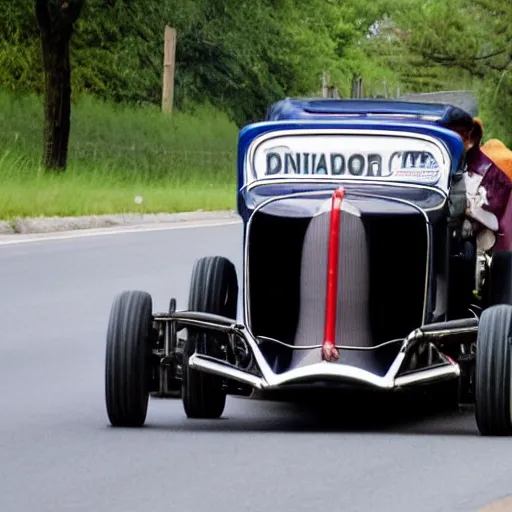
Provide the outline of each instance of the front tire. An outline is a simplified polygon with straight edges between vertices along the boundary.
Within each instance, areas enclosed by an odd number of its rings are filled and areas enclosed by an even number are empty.
[[[482,313],[478,331],[476,357],[475,394],[475,413],[477,425],[481,434],[487,436],[505,436],[512,435],[512,396],[511,392],[512,382],[512,376],[511,372],[512,362],[511,340],[512,334],[512,306],[507,304],[491,306]]]
[[[122,293],[115,298],[111,311],[107,333],[105,386],[106,406],[109,419],[112,426],[117,427],[140,427],[144,425],[147,413],[149,398],[150,360],[151,352],[150,337],[152,321],[152,298],[148,293],[139,291],[128,291]]]
[[[223,335],[215,333],[188,328],[188,338],[184,346],[183,364],[182,399],[185,412],[188,418],[205,419],[216,419],[222,416],[226,401],[226,393],[222,379],[217,376],[191,369],[188,364],[190,356],[197,351],[208,355],[215,349]],[[192,311],[210,313],[224,316],[236,319],[238,294],[238,288],[236,270],[233,264],[225,257],[203,257],[195,262],[192,274],[188,308]]]

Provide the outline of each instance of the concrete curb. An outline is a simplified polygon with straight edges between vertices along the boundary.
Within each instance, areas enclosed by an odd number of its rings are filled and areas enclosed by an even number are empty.
[[[86,229],[92,229],[125,226],[157,224],[161,223],[213,221],[238,219],[238,214],[233,210],[225,211],[200,211],[166,214],[168,213],[152,214],[127,214],[69,217],[52,217],[18,218],[11,221],[0,221],[0,234],[7,235],[45,233]]]

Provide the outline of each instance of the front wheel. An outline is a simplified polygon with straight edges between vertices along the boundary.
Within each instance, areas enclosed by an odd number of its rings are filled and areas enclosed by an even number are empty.
[[[512,338],[512,305],[502,304],[485,309],[480,318],[477,340],[475,384],[475,413],[478,429],[482,435],[491,436],[505,436],[512,435],[512,376],[511,372],[512,362],[511,342]]]
[[[105,384],[106,406],[109,419],[112,426],[119,427],[140,427],[144,425],[147,413],[149,398],[150,364],[151,350],[150,338],[152,319],[152,298],[148,293],[139,291],[130,291],[122,293],[115,298],[111,311],[107,334]]]
[[[188,418],[216,419],[221,417],[225,407],[226,397],[223,380],[217,376],[189,368],[188,361],[191,355],[196,351],[210,355],[221,344],[225,335],[188,328],[189,334],[184,348],[183,365],[182,398],[184,409]],[[192,273],[189,301],[189,310],[215,314],[232,318],[236,318],[238,294],[238,288],[236,270],[233,264],[225,257],[203,257],[196,261]]]

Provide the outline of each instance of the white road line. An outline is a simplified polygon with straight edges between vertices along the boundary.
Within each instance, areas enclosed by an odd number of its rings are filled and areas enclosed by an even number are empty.
[[[228,220],[224,221],[196,221],[175,223],[157,226],[154,225],[150,226],[132,226],[124,228],[108,228],[88,229],[72,231],[67,231],[59,233],[54,232],[50,233],[41,233],[25,235],[7,235],[0,237],[0,246],[9,246],[29,243],[53,241],[92,237],[99,236],[109,236],[133,233],[140,233],[171,230],[195,229],[199,228],[220,227],[240,224],[240,220]]]

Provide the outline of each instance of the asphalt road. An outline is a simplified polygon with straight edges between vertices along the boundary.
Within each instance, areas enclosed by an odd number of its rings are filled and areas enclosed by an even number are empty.
[[[225,419],[214,422],[186,420],[180,401],[151,401],[147,427],[139,430],[112,429],[108,425],[104,404],[103,385],[105,331],[112,297],[122,289],[137,288],[152,292],[156,309],[166,309],[171,293],[177,297],[179,308],[186,304],[189,277],[194,258],[209,254],[227,255],[240,266],[240,226],[226,226],[185,230],[163,231],[50,241],[0,247],[0,415],[0,512],[52,512],[69,511],[114,512],[262,512],[342,511],[351,512],[429,512],[474,511],[492,501],[512,493],[512,439],[479,438],[471,412],[452,415],[434,410],[420,414],[412,410],[392,411],[381,402],[373,403],[372,415],[358,414],[369,410],[363,401],[354,407],[342,403],[330,404],[347,418],[336,424],[320,415],[319,409],[303,409],[299,406],[229,398]]]

